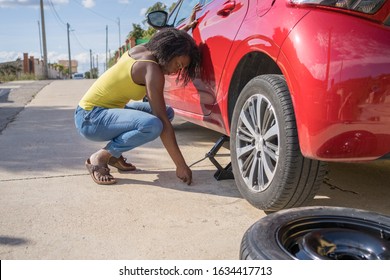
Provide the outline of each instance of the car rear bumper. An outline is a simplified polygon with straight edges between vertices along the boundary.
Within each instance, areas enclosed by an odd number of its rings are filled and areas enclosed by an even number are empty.
[[[291,92],[296,118],[301,151],[304,156],[319,160],[332,161],[361,161],[379,159],[390,152],[390,28],[385,26],[352,16],[348,17],[342,14],[317,10],[306,15],[291,32],[282,47],[278,62],[285,76]],[[321,21],[321,25],[315,24]]]

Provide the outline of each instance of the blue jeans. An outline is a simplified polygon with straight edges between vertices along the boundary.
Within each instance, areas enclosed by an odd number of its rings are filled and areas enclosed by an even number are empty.
[[[153,115],[149,102],[130,102],[122,109],[110,109],[99,107],[95,107],[91,110],[87,111],[78,106],[75,112],[75,125],[79,133],[86,138],[93,141],[109,141],[105,148],[112,156],[118,158],[125,152],[135,148],[153,140],[160,136],[163,128],[163,125],[160,119]],[[167,105],[167,116],[171,122],[174,116],[174,112],[172,108]]]

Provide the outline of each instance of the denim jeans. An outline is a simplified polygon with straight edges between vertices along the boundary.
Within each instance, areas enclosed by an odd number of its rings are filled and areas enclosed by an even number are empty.
[[[99,107],[95,107],[91,110],[87,111],[78,106],[75,112],[75,125],[79,133],[86,138],[93,141],[109,141],[105,148],[112,156],[118,158],[125,152],[133,149],[157,138],[162,133],[163,125],[160,119],[153,115],[149,102],[131,102],[121,109],[110,109]],[[166,113],[171,122],[174,116],[174,112],[172,108],[167,106]]]

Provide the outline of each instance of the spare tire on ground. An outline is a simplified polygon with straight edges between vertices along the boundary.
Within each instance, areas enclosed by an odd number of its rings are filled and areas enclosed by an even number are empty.
[[[253,224],[245,233],[242,239],[240,251],[240,260],[309,260],[313,259],[328,260],[390,260],[390,217],[381,214],[358,209],[338,207],[302,207],[300,208],[287,209],[272,213]]]

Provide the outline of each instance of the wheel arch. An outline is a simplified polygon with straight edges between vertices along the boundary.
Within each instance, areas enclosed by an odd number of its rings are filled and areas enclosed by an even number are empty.
[[[251,51],[243,56],[240,60],[232,75],[229,86],[228,91],[227,107],[229,135],[230,133],[231,123],[233,111],[239,95],[242,90],[247,83],[252,79],[257,76],[267,74],[282,74],[281,70],[274,60],[268,55],[260,51]]]

